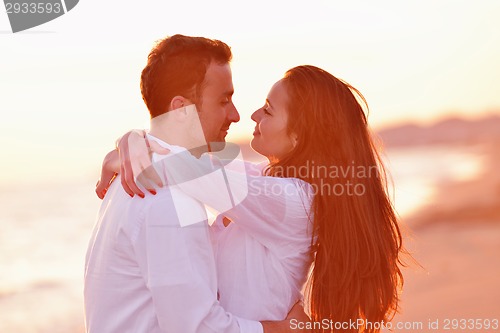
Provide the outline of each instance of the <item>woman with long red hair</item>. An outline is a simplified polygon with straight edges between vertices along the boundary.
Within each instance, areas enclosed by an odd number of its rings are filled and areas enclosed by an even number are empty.
[[[288,91],[288,129],[299,137],[294,151],[278,161],[272,162],[266,171],[268,175],[284,177],[298,177],[311,184],[317,190],[312,204],[315,257],[311,275],[308,281],[308,305],[313,322],[332,317],[337,322],[361,319],[371,323],[378,323],[389,320],[391,315],[398,309],[398,289],[402,284],[402,274],[398,265],[402,244],[402,237],[395,212],[387,194],[382,161],[370,133],[365,114],[358,100],[365,101],[356,89],[325,71],[311,66],[299,66],[288,71],[282,81]],[[312,161],[316,164],[314,169],[340,170],[345,172],[335,172],[335,178],[318,171],[305,176],[292,172]],[[326,193],[326,188],[334,192],[334,188],[342,188],[345,193]],[[347,193],[346,184],[351,184],[351,193]],[[366,332],[376,331],[367,327]]]

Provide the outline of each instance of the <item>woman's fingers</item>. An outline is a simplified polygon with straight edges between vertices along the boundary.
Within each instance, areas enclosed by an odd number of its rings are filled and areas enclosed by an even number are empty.
[[[136,194],[140,196],[140,197],[144,197],[144,193],[137,187],[132,170],[124,167],[122,161],[121,172],[121,182],[122,186],[127,193],[132,197]]]
[[[138,173],[137,181],[147,189],[150,193],[156,194],[155,187],[163,187],[164,183],[153,166],[152,165],[152,154],[155,153],[163,155],[169,154],[170,150],[163,147],[154,140],[148,140],[146,137],[144,141],[148,151],[148,155],[144,155],[141,150],[136,152],[141,152],[136,157],[139,162],[137,165],[137,170],[134,169],[134,174]]]
[[[103,162],[101,170],[100,178],[97,184],[95,189],[96,193],[100,199],[103,199],[110,185],[116,176],[117,172],[119,168],[119,160],[118,153],[115,149],[106,155]]]
[[[122,180],[122,184],[126,192],[132,195],[136,194],[143,198],[144,198],[144,194],[139,188],[136,183],[136,179],[143,171],[143,165],[146,160],[149,164],[151,163],[149,158],[148,151],[142,132],[130,131],[119,141],[119,146],[121,161],[121,168],[123,171],[124,178]]]
[[[101,179],[97,182],[95,191],[97,195],[100,199],[103,199],[109,187],[114,180],[117,174],[115,173],[111,173],[107,174],[101,174]]]
[[[137,178],[137,183],[141,185],[145,188],[147,189],[147,191],[154,195],[156,194],[156,190],[154,185],[152,181],[149,179],[147,177],[144,173],[141,173]]]
[[[164,186],[164,184],[161,178],[158,174],[155,169],[152,165],[148,165],[150,166],[144,168],[140,175],[141,175],[147,179],[149,184],[150,183],[151,183],[150,187],[146,187],[148,190],[153,189],[156,187],[160,187],[160,188]]]
[[[144,133],[132,130],[125,134],[118,142],[118,146],[120,161],[120,172],[122,176],[121,181],[123,188],[129,195],[133,196],[136,194],[144,199],[144,192],[140,189],[138,185],[143,185],[151,194],[156,194],[156,187],[163,187],[164,183],[152,165],[152,152],[163,155],[167,154],[171,151],[163,147],[154,140],[149,140],[144,137]]]
[[[132,196],[136,194],[142,198],[144,198],[144,192],[140,189],[138,185],[141,185],[148,190],[151,194],[156,194],[156,187],[162,187],[163,183],[160,177],[156,172],[152,165],[149,159],[148,160],[141,162],[145,164],[149,163],[149,167],[145,167],[145,165],[140,165],[133,170],[130,166],[131,163],[127,161],[122,161],[122,184],[124,188],[127,193]]]
[[[161,146],[160,144],[155,141],[151,140],[148,140],[146,137],[148,148],[149,146],[150,153],[148,161],[149,162],[144,169],[145,176],[151,180],[160,187],[162,187],[165,185],[162,180],[161,178],[151,164],[152,153],[156,153],[162,155],[167,155],[170,151],[170,150],[166,148]]]
[[[140,196],[140,197],[144,197],[144,193],[138,188],[135,182],[135,176],[138,172],[133,164],[134,159],[131,159],[131,156],[135,156],[130,152],[130,143],[139,135],[131,130],[123,136],[118,143],[118,147],[120,158],[121,164],[120,162],[121,183],[125,191],[132,197],[136,194]]]

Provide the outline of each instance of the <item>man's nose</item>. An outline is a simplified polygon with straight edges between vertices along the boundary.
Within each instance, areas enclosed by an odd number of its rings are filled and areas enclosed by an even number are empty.
[[[240,116],[236,108],[232,102],[231,105],[231,106],[228,112],[228,120],[231,122],[235,122],[235,123],[239,121],[240,120]]]

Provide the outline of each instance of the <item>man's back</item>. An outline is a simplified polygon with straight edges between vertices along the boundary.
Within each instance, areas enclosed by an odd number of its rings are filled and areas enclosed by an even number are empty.
[[[129,197],[122,188],[118,178],[111,186],[102,204],[88,249],[85,268],[85,304],[87,331],[100,333],[149,332],[169,332],[165,327],[175,327],[175,317],[183,316],[179,298],[190,295],[179,295],[176,291],[180,286],[205,284],[205,289],[216,294],[216,284],[213,254],[205,221],[185,227],[180,227],[178,216],[172,200],[172,192],[193,210],[205,210],[200,203],[182,194],[168,188],[159,189],[156,196],[147,195],[145,199]],[[174,307],[179,303],[179,308]]]

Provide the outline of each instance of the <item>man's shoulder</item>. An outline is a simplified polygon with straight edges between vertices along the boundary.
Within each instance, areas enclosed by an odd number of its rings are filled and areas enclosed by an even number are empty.
[[[113,212],[119,212],[122,217],[130,216],[131,217],[144,215],[144,212],[148,210],[152,203],[162,196],[160,192],[158,197],[154,196],[148,192],[144,194],[146,198],[142,199],[137,194],[132,197],[124,190],[121,184],[119,175],[110,186],[101,204],[100,215],[109,214]]]

